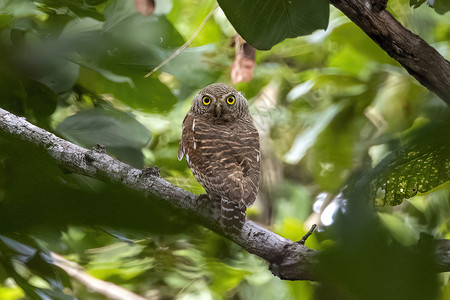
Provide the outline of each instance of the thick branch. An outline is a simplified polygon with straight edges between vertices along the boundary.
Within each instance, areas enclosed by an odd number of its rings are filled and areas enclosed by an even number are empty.
[[[150,169],[138,170],[111,157],[99,150],[88,150],[71,143],[27,122],[24,118],[18,117],[0,108],[0,133],[34,144],[44,149],[55,160],[58,165],[75,173],[119,183],[128,188],[141,193],[150,199],[155,199],[155,196],[176,209],[184,211],[186,215],[194,216],[193,220],[198,223],[222,235],[226,236],[241,246],[246,250],[264,259],[269,262],[272,273],[282,279],[295,280],[317,280],[319,276],[317,271],[318,263],[318,251],[310,249],[300,242],[293,242],[278,235],[250,221],[245,223],[240,236],[224,233],[219,225],[219,211],[212,205],[207,205],[198,197],[169,183]],[[450,240],[438,240],[436,248],[436,259],[440,271],[450,271]]]
[[[414,77],[423,85],[441,98],[448,104],[450,104],[450,62],[445,59],[442,55],[421,38],[404,27],[387,11],[381,6],[385,6],[386,1],[378,0],[330,0],[330,3],[340,10],[359,27],[389,55],[396,60]]]
[[[74,173],[118,183],[138,192],[149,198],[156,196],[164,201],[174,208],[182,210],[198,223],[222,235],[226,236],[250,252],[270,262],[270,268],[275,275],[283,279],[298,280],[314,280],[318,278],[315,268],[317,264],[317,252],[301,244],[290,241],[250,221],[246,221],[240,236],[230,235],[222,230],[219,224],[219,211],[211,205],[206,205],[197,200],[197,196],[171,184],[147,169],[139,170],[117,160],[99,150],[88,150],[58,137],[0,108],[0,133],[11,135],[16,138],[32,143],[46,150],[58,165]]]

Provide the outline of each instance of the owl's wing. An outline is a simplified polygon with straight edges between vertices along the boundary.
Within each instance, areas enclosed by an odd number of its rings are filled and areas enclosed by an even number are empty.
[[[194,119],[193,115],[189,111],[187,115],[185,117],[183,121],[182,130],[182,134],[181,139],[179,144],[178,155],[177,155],[180,162],[185,154],[186,156],[186,151],[188,148],[188,144],[191,139],[192,141],[192,134],[193,134],[192,130],[189,130],[190,126],[192,126],[193,120]],[[186,158],[188,161],[188,156]]]

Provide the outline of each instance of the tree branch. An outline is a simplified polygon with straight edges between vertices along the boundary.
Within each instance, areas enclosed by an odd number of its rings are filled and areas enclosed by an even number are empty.
[[[450,62],[445,59],[441,54],[421,38],[404,27],[385,9],[387,1],[383,0],[330,0],[330,3],[340,10],[359,27],[389,55],[396,60],[415,78],[423,85],[441,98],[450,106]]]
[[[107,281],[100,280],[85,272],[85,270],[79,265],[71,261],[67,260],[61,256],[53,252],[49,253],[55,265],[62,269],[70,276],[78,281],[85,286],[91,291],[104,295],[106,298],[114,300],[146,300],[146,298],[142,297],[123,288],[122,287]]]
[[[192,220],[218,233],[227,237],[249,252],[262,258],[269,262],[269,268],[273,274],[282,279],[293,280],[319,280],[318,267],[318,251],[308,248],[304,244],[284,238],[250,221],[244,224],[241,235],[233,235],[223,231],[219,225],[219,210],[197,196],[171,184],[160,177],[158,173],[151,169],[138,170],[109,156],[102,151],[97,150],[88,150],[58,137],[28,122],[23,118],[18,117],[0,108],[0,134],[31,143],[43,148],[56,162],[59,166],[74,173],[88,176],[117,183],[142,194],[150,199],[157,198],[175,209],[183,211],[186,215],[193,216]],[[436,247],[437,263],[440,271],[450,271],[450,240],[439,240]]]
[[[23,118],[18,117],[0,108],[0,133],[5,133],[15,138],[35,144],[44,149],[56,162],[60,166],[74,173],[108,181],[119,183],[150,198],[158,197],[175,209],[180,209],[198,223],[222,235],[226,236],[250,252],[270,262],[270,268],[275,275],[283,279],[300,280],[314,280],[318,277],[316,272],[317,258],[317,251],[284,238],[250,221],[245,223],[240,236],[230,234],[223,232],[219,224],[219,210],[211,205],[205,205],[204,200],[197,201],[197,196],[171,184],[148,169],[140,170],[121,162],[98,150],[88,150],[58,137],[28,122]]]

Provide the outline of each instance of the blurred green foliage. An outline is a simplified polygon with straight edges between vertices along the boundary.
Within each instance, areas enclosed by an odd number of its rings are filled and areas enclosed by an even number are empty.
[[[444,14],[448,12],[450,9],[450,1],[446,0],[436,0],[432,1],[427,1],[427,4],[432,7],[433,7],[436,12],[440,14]],[[425,3],[425,0],[410,0],[410,6],[416,8],[420,6]]]
[[[431,237],[450,238],[449,145],[449,113],[445,103],[420,85],[341,13],[331,8],[328,29],[276,44],[280,40],[264,38],[263,31],[252,27],[248,34],[271,51],[257,51],[255,75],[251,82],[235,85],[249,98],[250,109],[261,134],[263,173],[259,201],[247,214],[284,237],[298,241],[313,222],[329,223],[307,240],[307,246],[322,251],[320,267],[324,275],[323,282],[284,282],[267,271],[267,264],[224,238],[191,223],[179,212],[173,210],[156,199],[146,199],[113,184],[69,173],[56,166],[44,151],[0,134],[0,299],[62,299],[106,299],[66,275],[47,256],[51,250],[79,264],[90,274],[152,299],[448,299],[450,295],[449,275],[436,273],[433,263]],[[197,90],[213,82],[230,82],[230,68],[236,51],[228,45],[235,32],[226,15],[235,23],[230,11],[236,8],[236,1],[219,1],[225,12],[218,11],[188,48],[148,79],[143,76],[169,56],[190,37],[216,3],[208,0],[157,0],[154,14],[145,17],[135,11],[133,1],[119,0],[0,0],[0,107],[84,147],[103,144],[110,154],[136,167],[158,165],[163,178],[196,194],[204,192],[183,161],[179,162],[176,155],[181,132],[181,123]],[[450,55],[450,19],[426,6],[402,0],[390,0],[387,8],[407,27],[430,43],[448,59]],[[327,25],[328,3],[322,1],[305,16],[318,22],[305,24],[299,19],[302,34]],[[255,11],[255,24],[272,24],[273,19]],[[438,10],[446,1],[436,1],[434,9]],[[402,204],[397,206],[372,208],[374,202],[382,206]],[[272,26],[274,37],[281,28]],[[248,0],[241,5],[252,6]]]

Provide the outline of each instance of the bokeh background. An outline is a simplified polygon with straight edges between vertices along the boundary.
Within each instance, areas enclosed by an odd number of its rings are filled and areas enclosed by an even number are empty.
[[[132,206],[142,199],[107,183],[59,170],[42,152],[0,135],[0,206],[7,214],[0,221],[0,299],[10,300],[28,297],[39,299],[107,299],[102,295],[91,291],[84,285],[56,270],[46,253],[53,251],[82,266],[87,273],[152,299],[450,299],[449,273],[436,274],[429,244],[414,252],[407,247],[432,238],[449,238],[450,223],[448,151],[442,151],[428,167],[404,154],[414,147],[425,160],[434,149],[448,146],[449,116],[446,104],[423,87],[340,12],[331,7],[329,28],[304,37],[285,40],[268,51],[257,51],[253,79],[233,85],[245,94],[261,136],[262,154],[262,185],[257,203],[248,212],[249,218],[294,241],[299,240],[314,222],[321,227],[306,243],[311,248],[324,251],[323,271],[328,277],[323,283],[283,281],[271,274],[265,261],[246,252],[228,240],[199,226],[176,223],[176,216],[162,209],[149,224],[133,224]],[[236,51],[230,43],[236,33],[221,10],[217,11],[186,50],[148,78],[143,77],[189,39],[217,2],[206,0],[159,0],[151,16],[139,14],[132,0],[1,0],[0,5],[0,107],[81,146],[104,145],[108,153],[135,167],[158,166],[162,177],[180,187],[197,194],[204,192],[183,161],[176,160],[182,121],[196,92],[207,84],[218,82],[231,83],[230,74]],[[433,190],[413,197],[396,206],[349,209],[345,188],[368,171],[382,180],[411,173],[430,179]],[[387,9],[406,27],[423,38],[449,60],[450,56],[450,14],[439,15],[426,5],[413,9],[406,0],[390,0]],[[379,204],[391,192],[385,185],[374,187]],[[436,181],[426,173],[438,164],[441,168]],[[116,210],[113,219],[101,219],[110,210]],[[391,161],[372,171],[387,156]],[[347,211],[347,217],[335,223],[339,215]],[[407,196],[402,190],[395,205]],[[385,175],[394,169],[401,173]]]

